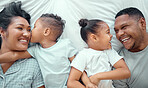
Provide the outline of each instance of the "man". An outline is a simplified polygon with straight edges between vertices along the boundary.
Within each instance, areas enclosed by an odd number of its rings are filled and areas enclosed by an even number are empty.
[[[148,34],[146,31],[146,22],[144,17],[141,11],[140,12],[137,8],[133,8],[132,7],[124,9],[117,13],[117,14],[115,17],[115,24],[114,31],[115,29],[117,39],[122,43],[124,47],[119,51],[119,54],[123,56],[124,56],[125,61],[129,68],[131,72],[131,76],[129,79],[121,80],[114,80],[114,86],[117,88],[148,88],[148,74],[147,76],[148,71],[147,66],[148,68]]]

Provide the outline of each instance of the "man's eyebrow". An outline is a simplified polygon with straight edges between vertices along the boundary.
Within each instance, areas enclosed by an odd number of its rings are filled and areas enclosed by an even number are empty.
[[[121,26],[121,27],[125,25],[127,25],[127,23],[123,23]]]
[[[122,27],[126,25],[127,25],[127,23],[123,23],[120,27]],[[115,30],[116,30],[115,26],[114,29]]]

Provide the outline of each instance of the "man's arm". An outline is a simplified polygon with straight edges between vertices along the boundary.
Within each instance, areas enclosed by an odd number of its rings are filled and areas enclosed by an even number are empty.
[[[15,52],[11,51],[9,52],[5,52],[7,53],[0,54],[0,63],[5,63],[15,61],[19,59],[21,59],[30,58],[31,56],[28,52],[28,51]]]

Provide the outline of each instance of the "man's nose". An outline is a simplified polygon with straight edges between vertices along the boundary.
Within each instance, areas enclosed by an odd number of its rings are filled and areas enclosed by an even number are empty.
[[[123,35],[124,33],[124,31],[123,30],[119,30],[118,35],[119,36]]]

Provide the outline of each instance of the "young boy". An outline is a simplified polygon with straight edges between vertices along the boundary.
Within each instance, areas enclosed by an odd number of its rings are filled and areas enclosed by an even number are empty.
[[[26,58],[33,57],[37,59],[42,72],[43,78],[44,78],[45,86],[47,88],[64,88],[66,87],[66,83],[69,75],[70,69],[70,61],[72,61],[74,57],[74,56],[77,52],[77,50],[72,46],[71,42],[67,39],[60,39],[58,42],[57,39],[59,38],[63,31],[64,25],[64,21],[59,16],[51,14],[43,14],[36,22],[32,31],[32,35],[31,40],[32,43],[40,43],[27,49],[27,51],[18,52],[12,51],[14,52],[10,52],[0,55],[0,62],[9,62],[17,60],[20,58]],[[25,43],[27,41],[23,40],[25,41],[20,41]]]

